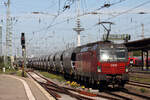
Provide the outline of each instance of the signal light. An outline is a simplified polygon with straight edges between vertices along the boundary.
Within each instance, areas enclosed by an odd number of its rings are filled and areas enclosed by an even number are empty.
[[[21,33],[21,43],[23,50],[25,47],[25,34],[23,33]]]

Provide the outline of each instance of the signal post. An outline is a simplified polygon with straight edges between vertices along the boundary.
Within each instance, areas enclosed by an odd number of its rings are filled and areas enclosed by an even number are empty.
[[[26,55],[25,42],[25,33],[21,33],[21,39],[22,51],[23,60],[22,63],[22,77],[26,76],[24,74],[24,69],[26,66]]]

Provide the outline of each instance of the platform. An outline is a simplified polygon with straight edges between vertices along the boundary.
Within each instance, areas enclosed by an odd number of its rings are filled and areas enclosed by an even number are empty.
[[[24,78],[11,75],[8,75],[0,74],[0,100],[53,100],[53,97],[52,97],[45,92],[47,91],[42,90],[41,87],[40,87],[32,80],[28,78]]]

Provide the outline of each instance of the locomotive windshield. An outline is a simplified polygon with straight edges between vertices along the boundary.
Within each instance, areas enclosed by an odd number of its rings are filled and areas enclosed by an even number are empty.
[[[115,61],[122,60],[126,60],[126,50],[123,48],[118,48],[114,49],[101,49],[100,52],[100,60],[103,61]]]

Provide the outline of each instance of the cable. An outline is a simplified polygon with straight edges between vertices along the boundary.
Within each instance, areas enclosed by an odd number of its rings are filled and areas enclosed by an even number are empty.
[[[67,20],[72,20],[77,18],[77,16],[73,17],[72,17],[57,23],[53,24],[52,24],[54,21],[46,28],[42,29],[43,30],[35,31],[38,32],[45,30],[44,29],[48,29],[52,27],[63,23],[69,21]],[[102,6],[101,7],[90,12],[84,13],[78,16],[80,17],[90,14],[95,13],[95,11],[103,9],[107,7],[109,7],[105,4],[106,5]],[[108,5],[112,6],[120,3],[124,1],[127,1],[125,0],[121,0],[119,1]],[[74,1],[75,0],[73,0],[73,1]]]
[[[55,16],[50,24],[51,25],[49,25],[45,28],[41,29],[37,31],[34,32],[40,32],[44,30],[47,30],[53,26],[53,24],[58,17],[62,14],[63,14],[63,11],[64,13],[67,8],[68,10],[68,6],[70,9],[70,7],[74,2],[74,0],[66,0],[65,5],[64,3],[64,7],[62,11],[58,11],[58,14]],[[69,20],[68,19],[66,20],[65,21],[65,22]],[[68,2],[69,2],[69,3],[68,4]]]
[[[147,1],[134,7],[123,12],[119,14],[114,16],[107,19],[105,20],[109,20],[117,17],[127,13],[135,9],[145,5],[146,4],[150,3],[150,0],[148,1]]]
[[[110,20],[111,19],[119,16],[127,13],[131,11],[144,5],[150,3],[150,0],[148,1],[147,1],[141,4],[134,7],[130,9],[120,13],[117,15],[107,19],[105,20]],[[89,30],[96,26],[97,25],[94,25],[91,27],[84,30]],[[116,4],[120,3],[118,1],[117,3],[113,3],[113,5]],[[125,0],[120,0],[123,1]],[[139,26],[141,25],[136,25]]]

